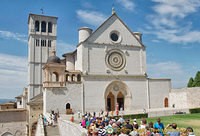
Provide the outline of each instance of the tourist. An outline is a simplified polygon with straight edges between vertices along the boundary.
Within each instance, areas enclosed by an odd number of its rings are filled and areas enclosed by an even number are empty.
[[[147,132],[147,136],[154,136],[153,127],[153,122],[149,122]]]
[[[141,122],[139,129],[146,129],[147,127],[147,123],[146,125],[147,122],[144,118]]]
[[[134,119],[133,125],[138,124],[136,119]]]
[[[133,127],[130,123],[129,125],[129,120],[127,120],[126,123],[125,127],[124,125],[125,128],[130,130],[130,132],[133,131]]]
[[[106,125],[102,122],[99,127],[98,132],[98,136],[106,136],[107,134],[106,135],[106,130],[104,129],[104,125]]]
[[[54,114],[53,115],[54,126],[57,122],[57,114],[56,113]]]
[[[132,132],[128,135],[135,136],[139,136],[139,135],[138,131],[137,131],[139,127],[138,124],[136,124],[132,127],[134,127],[133,131],[130,131]]]
[[[168,130],[167,133],[169,136],[180,136],[180,133],[177,129],[177,124],[175,123],[171,123],[173,124],[168,124],[166,128],[164,129],[168,129],[170,126],[172,129],[173,130]]]
[[[187,130],[186,128],[188,135],[189,136],[195,136],[193,132],[193,129],[191,127],[187,127]]]
[[[158,118],[156,123],[154,125],[154,129],[155,129],[159,130],[156,132],[160,132],[158,133],[161,134],[163,136],[163,132],[164,128],[163,122],[162,124],[160,118]]]
[[[81,124],[83,128],[86,128],[86,119],[84,117],[83,120]]]
[[[123,116],[120,116],[119,120],[117,120],[121,122],[122,125],[124,122]]]

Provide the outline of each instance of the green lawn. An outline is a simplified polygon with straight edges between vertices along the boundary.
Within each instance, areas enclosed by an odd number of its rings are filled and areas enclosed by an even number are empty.
[[[196,136],[200,136],[200,113],[195,113],[191,114],[187,114],[177,115],[169,116],[159,117],[161,118],[161,122],[164,123],[164,127],[168,126],[166,125],[169,124],[176,123],[179,129],[180,128],[186,128],[190,126],[191,127],[192,127]],[[148,123],[152,121],[154,123],[155,123],[158,117],[155,117],[151,118],[146,118],[147,122]],[[137,121],[140,125],[140,121],[143,119],[137,119]]]

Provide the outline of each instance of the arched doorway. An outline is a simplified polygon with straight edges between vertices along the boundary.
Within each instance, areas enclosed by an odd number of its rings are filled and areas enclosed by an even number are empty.
[[[70,109],[70,104],[68,102],[66,105],[66,109]]]
[[[119,106],[119,110],[124,110],[124,96],[120,91],[117,96],[117,102]]]
[[[168,107],[168,100],[167,96],[164,100],[164,106],[167,107]]]
[[[126,84],[120,81],[114,81],[107,85],[106,89],[104,93],[105,105],[105,110],[116,110],[117,101],[120,105],[119,111],[122,106],[123,111],[124,110],[130,110],[131,108],[131,93]]]
[[[110,111],[114,111],[115,109],[114,96],[112,93],[113,92],[110,92],[107,97],[107,110]]]

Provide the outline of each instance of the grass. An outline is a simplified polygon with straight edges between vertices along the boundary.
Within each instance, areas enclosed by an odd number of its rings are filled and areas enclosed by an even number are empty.
[[[164,125],[165,128],[168,124],[176,123],[179,129],[180,128],[185,128],[189,127],[189,126],[193,128],[194,132],[194,133],[196,136],[200,136],[200,113],[195,113],[191,114],[186,114],[178,115],[168,116],[160,117],[161,121]],[[151,122],[155,123],[158,117],[153,117],[151,118],[146,118],[147,122],[147,123]],[[140,125],[140,121],[143,119],[137,119],[137,121]]]

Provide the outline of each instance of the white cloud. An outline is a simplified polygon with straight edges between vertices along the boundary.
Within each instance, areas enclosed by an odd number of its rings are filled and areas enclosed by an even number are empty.
[[[13,98],[18,95],[22,93],[23,89],[23,88],[27,86],[27,79],[28,81],[27,74],[28,64],[27,59],[26,57],[22,57],[10,55],[4,54],[0,54],[0,92],[1,96],[0,98]]]
[[[200,43],[200,39],[197,37],[200,37],[200,30],[193,30],[192,27],[193,29],[192,23],[184,18],[192,13],[193,13],[197,12],[200,7],[200,1],[194,0],[152,0],[156,5],[152,7],[156,14],[147,16],[149,21],[151,24],[153,29],[151,30],[147,28],[146,27],[146,32],[144,29],[144,33],[156,35],[158,39],[162,39],[173,43],[189,43],[196,42]]]
[[[77,50],[76,49],[76,45],[72,45],[67,43],[63,41],[58,41],[57,44],[57,56],[61,57],[63,54]]]
[[[4,31],[0,30],[0,38],[7,39],[12,39],[27,43],[28,42],[27,39],[27,35],[16,33],[15,33],[8,31]]]
[[[179,64],[175,62],[169,61],[167,62],[161,62],[154,64],[149,64],[147,65],[149,70],[151,70],[148,72],[152,74],[151,75],[155,76],[159,76],[159,78],[162,74],[162,76],[167,74],[168,75],[177,75],[177,74],[179,75],[183,73],[184,73],[180,64]]]
[[[151,78],[168,78],[172,80],[172,88],[181,88],[186,87],[188,81],[187,81],[189,76],[185,73],[188,73],[183,69],[182,65],[176,62],[172,61],[168,61],[166,62],[160,62],[153,64],[147,64],[148,70],[148,76]]]
[[[180,17],[182,18],[186,16],[187,14],[192,13],[197,11],[197,10],[200,6],[200,1],[198,0],[152,0],[153,2],[157,2],[158,4],[153,7],[156,12],[161,15],[168,15],[174,17]]]
[[[77,10],[76,13],[77,13],[77,17],[82,21],[85,23],[95,26],[99,26],[101,24],[106,20],[107,16],[99,12],[86,10]]]
[[[132,11],[134,11],[135,4],[134,3],[132,0],[117,0],[117,1],[121,6],[127,10]]]

